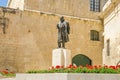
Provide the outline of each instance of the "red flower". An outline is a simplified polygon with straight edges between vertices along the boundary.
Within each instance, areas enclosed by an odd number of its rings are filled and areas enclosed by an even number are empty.
[[[98,68],[95,64],[94,67],[96,70]]]
[[[74,65],[71,64],[68,66],[72,67]]]
[[[93,66],[89,66],[89,69],[93,69]]]
[[[64,68],[64,66],[61,66],[61,68]]]
[[[104,65],[104,68],[110,68],[106,65]]]
[[[120,65],[117,65],[116,68],[120,68]]]
[[[54,68],[58,68],[57,69],[61,67],[58,65]]]
[[[89,67],[88,63],[87,65],[86,63],[86,67]]]
[[[79,68],[77,66],[73,66],[73,68]]]
[[[97,67],[102,68],[102,66],[100,65]]]
[[[81,65],[78,67],[83,68],[83,66]]]
[[[53,66],[48,69],[50,70],[54,69],[54,66]]]
[[[9,73],[8,70],[3,70],[2,73],[7,74]]]
[[[71,64],[66,68],[73,68],[73,65]]]
[[[116,69],[116,66],[109,66],[109,68]]]
[[[52,66],[51,69],[54,69],[54,66]]]

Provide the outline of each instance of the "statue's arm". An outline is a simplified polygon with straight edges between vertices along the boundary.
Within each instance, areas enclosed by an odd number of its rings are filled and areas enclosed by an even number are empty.
[[[69,35],[70,33],[70,26],[68,21],[67,23],[67,31]]]
[[[57,24],[57,29],[59,29],[59,24]]]

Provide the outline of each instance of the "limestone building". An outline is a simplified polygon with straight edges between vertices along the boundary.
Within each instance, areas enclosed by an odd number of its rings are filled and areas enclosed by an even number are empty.
[[[103,6],[103,11],[101,16],[104,18],[104,34],[103,32],[104,38],[104,42],[103,57],[103,64],[112,65],[116,65],[120,64],[120,19],[119,21],[120,17],[120,0],[108,0],[104,7]]]
[[[58,23],[59,19],[60,16],[64,16],[66,20],[70,23],[70,41],[66,44],[66,48],[70,49],[72,54],[72,62],[79,66],[80,65],[90,64],[91,65],[97,65],[102,64],[103,40],[103,30],[104,28],[102,19],[100,15],[101,15],[102,6],[103,6],[106,0],[53,0],[9,0],[8,3],[8,7],[6,8],[0,8],[0,61],[0,69],[6,69],[13,70],[19,72],[24,72],[33,69],[47,69],[51,66],[52,56],[52,50],[56,48],[57,48],[57,33],[56,24]]]

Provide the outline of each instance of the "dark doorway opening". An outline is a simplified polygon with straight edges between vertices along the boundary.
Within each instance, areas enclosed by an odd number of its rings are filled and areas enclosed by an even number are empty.
[[[75,56],[72,58],[72,64],[77,64],[75,65],[80,66],[81,65],[82,66],[86,66],[86,64],[91,65],[92,65],[92,60],[88,57],[82,54],[79,54]]]

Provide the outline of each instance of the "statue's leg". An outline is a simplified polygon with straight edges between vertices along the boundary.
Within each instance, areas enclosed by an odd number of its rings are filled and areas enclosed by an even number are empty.
[[[63,40],[62,45],[62,47],[65,48],[65,42]]]
[[[62,47],[65,48],[65,35],[63,35],[62,40]]]
[[[62,48],[65,48],[65,44],[64,35],[62,35]]]
[[[58,42],[58,48],[61,48],[61,44],[62,43]]]

